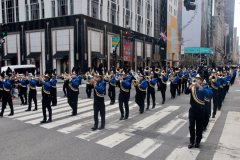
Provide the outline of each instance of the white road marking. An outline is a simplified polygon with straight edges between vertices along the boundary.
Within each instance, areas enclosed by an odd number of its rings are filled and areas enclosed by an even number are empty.
[[[175,119],[171,121],[167,124],[159,129],[157,132],[164,134],[166,133],[169,134],[173,135],[174,134],[185,124],[187,123],[187,120],[182,119],[178,118],[175,118]]]
[[[118,132],[116,133],[97,142],[95,142],[101,145],[111,148],[112,148],[117,145],[131,137],[135,135],[131,133],[122,132]],[[80,138],[82,137],[77,137]]]
[[[167,160],[192,160],[196,159],[196,158],[200,152],[200,150],[198,149],[193,148],[191,149],[186,148],[188,147],[184,147],[182,148],[175,148],[171,153],[166,159]]]
[[[162,145],[162,142],[160,141],[148,138],[145,138],[145,139],[131,148],[124,153],[126,153],[130,154],[134,156],[137,156],[142,158],[146,158],[159,147]]]
[[[223,130],[222,134],[218,143],[219,149],[217,149],[213,158],[213,160],[226,159],[239,159],[240,157],[240,146],[239,148],[240,140],[239,136],[240,134],[240,112],[236,112],[230,111],[227,116]]]

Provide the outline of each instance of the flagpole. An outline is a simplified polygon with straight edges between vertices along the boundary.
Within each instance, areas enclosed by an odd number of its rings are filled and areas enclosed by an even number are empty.
[[[160,36],[160,37],[157,42],[157,43],[161,40],[162,36]],[[166,32],[165,30],[164,35]]]

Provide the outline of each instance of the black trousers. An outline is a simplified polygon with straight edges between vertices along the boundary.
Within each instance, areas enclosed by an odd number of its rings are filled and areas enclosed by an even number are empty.
[[[226,95],[227,89],[227,85],[226,85],[224,86],[223,87],[223,102],[224,100]]]
[[[230,84],[225,85],[228,86],[226,88],[226,92],[230,91],[229,90],[229,88]]]
[[[35,109],[38,109],[37,104],[36,93],[36,89],[30,89],[29,94],[29,103],[28,110],[31,110],[32,100],[33,100],[35,105]]]
[[[155,88],[152,88],[150,85],[147,90],[147,105],[149,108],[150,102],[150,95],[151,95],[153,103],[153,106],[155,106]]]
[[[51,95],[50,94],[48,95],[44,95],[42,101],[42,107],[43,117],[43,121],[46,121],[47,119],[46,113],[46,109],[48,109],[49,115],[49,119],[52,119],[52,111],[50,103],[51,105]]]
[[[20,90],[20,96],[21,102],[22,104],[27,103],[27,87],[21,87]],[[23,98],[24,95],[24,100]],[[25,103],[24,101],[25,98]]]
[[[213,88],[212,92],[213,90],[213,97],[212,95],[213,99],[213,106],[214,104],[213,109],[213,115],[216,115],[216,113],[219,103],[218,101],[220,101],[218,98],[219,93],[218,90],[214,90]]]
[[[220,88],[219,86],[218,91],[218,109],[221,109],[222,105],[223,97],[223,88]]]
[[[200,143],[200,142],[202,138],[203,125],[204,113],[204,108],[194,109],[192,106],[189,110],[189,126],[190,138],[190,142],[193,143],[195,142],[195,136],[196,138],[196,143]],[[196,134],[195,131],[195,124],[196,126]]]
[[[180,78],[177,84],[177,90],[179,96],[181,93],[182,80]]]
[[[160,89],[162,96],[162,101],[166,102],[165,101],[165,98],[167,85],[163,84],[161,87],[161,91]]]
[[[94,105],[93,103],[94,113],[94,122],[95,122],[94,126],[97,127],[98,127],[99,120],[98,119],[98,115],[100,111],[101,121],[101,126],[104,127],[105,125],[105,109],[104,98],[96,98],[98,99],[94,99]]]
[[[183,77],[182,84],[182,93],[186,91],[185,90],[187,89],[187,79],[184,79]]]
[[[52,105],[55,105],[53,106],[57,105],[57,89],[52,87],[51,88],[50,90],[51,94],[51,99]]]
[[[204,122],[203,127],[206,128],[209,122],[209,119],[211,115],[211,99],[210,102],[205,101],[205,107],[204,118]]]
[[[178,84],[170,84],[172,85],[171,90],[171,95],[174,99],[176,95],[176,89],[177,91]]]
[[[137,91],[135,98],[135,101],[138,105],[140,109],[140,112],[144,112],[144,103],[146,96],[146,92],[144,91]]]
[[[159,78],[157,78],[157,85],[159,92],[161,88],[161,81],[160,83],[161,79]]]
[[[0,99],[2,99],[3,90],[0,90]]]
[[[122,118],[124,116],[124,112],[123,105],[124,103],[125,109],[125,118],[128,118],[129,114],[129,106],[128,101],[129,103],[129,96],[130,98],[129,93],[125,92],[127,93],[121,93],[121,90],[119,94],[119,100],[118,98],[119,102],[119,108]]]
[[[64,84],[63,87],[63,91],[65,96],[67,96],[68,89],[68,85]]]
[[[90,98],[91,97],[91,93],[92,89],[90,85],[91,84],[86,84],[86,89],[87,97]]]
[[[111,86],[109,83],[108,95],[112,103],[115,103],[115,86]]]
[[[5,114],[4,113],[4,111],[6,107],[7,103],[9,104],[11,112],[11,114],[14,114],[14,112],[12,100],[11,93],[9,92],[3,91],[2,100],[2,104],[1,115]]]
[[[68,103],[72,109],[72,113],[75,114],[77,114],[77,110],[78,106],[77,108],[78,102],[78,91],[69,91],[72,93],[68,95]]]

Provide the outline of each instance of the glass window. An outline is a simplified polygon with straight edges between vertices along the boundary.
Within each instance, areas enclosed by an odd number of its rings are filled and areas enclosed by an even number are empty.
[[[102,18],[102,5],[100,5],[100,20],[104,20]]]
[[[15,22],[14,11],[14,0],[6,0],[6,11],[7,19],[7,23]]]
[[[71,11],[70,9],[70,14],[74,14],[74,1],[72,0],[70,0],[70,5]]]
[[[28,0],[25,0],[25,4],[27,5],[28,4]]]
[[[55,1],[52,1],[52,17],[55,17]]]
[[[126,0],[126,8],[129,9],[129,0]]]
[[[26,20],[29,20],[29,8],[27,4],[26,7]]]
[[[68,0],[58,0],[58,16],[61,16],[68,15]]]
[[[87,3],[87,15],[90,16],[90,0],[88,0]]]
[[[30,3],[38,3],[38,0],[30,0]]]
[[[5,23],[5,9],[4,0],[2,0],[2,22]]]
[[[30,7],[31,9],[31,20],[38,19],[39,19],[39,4],[37,3],[33,4],[32,3]]]
[[[116,11],[112,10],[111,11],[111,16],[110,14],[111,22],[109,23],[116,24]]]
[[[42,14],[42,18],[44,18],[44,3],[41,3]]]
[[[16,22],[19,22],[19,9],[18,0],[14,1],[16,2]]]
[[[98,18],[98,3],[92,2],[92,17],[97,18]]]

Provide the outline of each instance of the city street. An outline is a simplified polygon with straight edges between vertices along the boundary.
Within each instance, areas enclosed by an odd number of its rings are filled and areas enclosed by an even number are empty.
[[[189,99],[189,95],[182,94],[174,99],[170,99],[169,84],[166,93],[166,100],[165,104],[161,104],[162,100],[160,92],[156,90],[156,108],[145,111],[143,114],[139,114],[139,108],[135,102],[135,90],[132,86],[131,93],[131,97],[129,102],[130,110],[130,116],[128,120],[119,121],[120,113],[118,107],[118,101],[113,105],[109,105],[109,99],[107,95],[105,96],[106,114],[106,126],[104,130],[90,131],[93,124],[93,92],[90,100],[86,97],[85,84],[80,86],[80,92],[78,104],[78,116],[71,117],[71,111],[66,98],[63,98],[62,85],[60,82],[57,86],[58,105],[53,107],[53,122],[45,124],[38,123],[42,120],[41,99],[41,88],[38,88],[38,111],[25,112],[28,106],[20,106],[20,99],[13,100],[15,111],[15,115],[11,117],[6,116],[9,112],[9,105],[5,111],[4,117],[0,119],[0,139],[1,143],[0,148],[0,156],[2,160],[29,159],[53,159],[100,160],[134,160],[141,159],[156,160],[161,159],[174,160],[178,159],[191,160],[195,159],[212,160],[240,159],[240,109],[239,105],[240,93],[240,78],[236,77],[235,83],[227,94],[221,111],[217,111],[216,118],[211,118],[207,129],[204,133],[200,148],[188,149],[189,139],[188,121]],[[116,92],[116,100],[118,97],[119,87]]]

